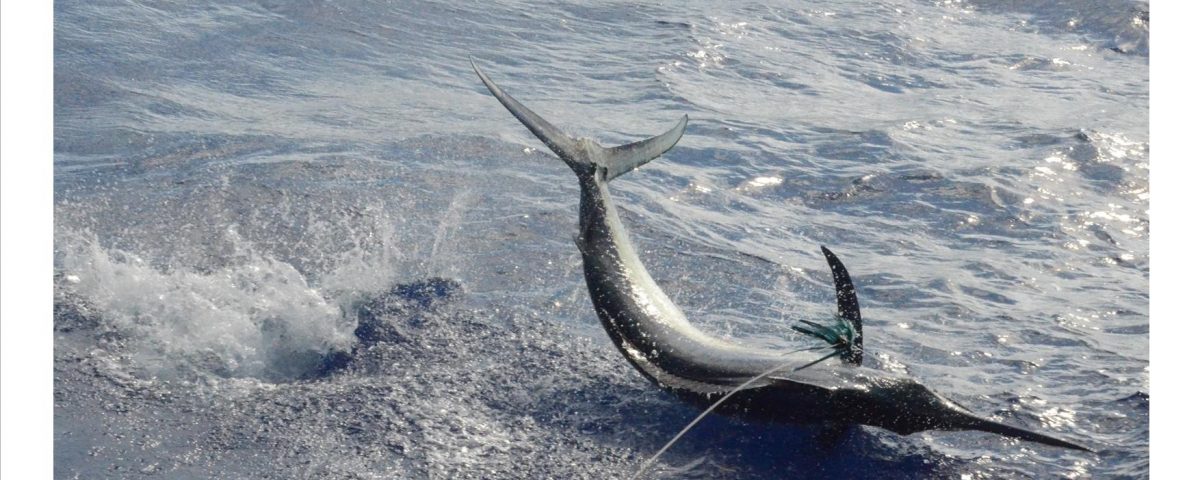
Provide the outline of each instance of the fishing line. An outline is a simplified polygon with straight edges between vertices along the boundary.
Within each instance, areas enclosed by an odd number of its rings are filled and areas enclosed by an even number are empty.
[[[658,458],[701,420],[734,394],[751,384],[771,374],[784,368],[801,362],[802,360],[784,362],[748,380],[729,392],[725,394],[700,414],[651,457],[630,479],[637,480]],[[842,353],[841,349],[837,349],[832,352],[814,361],[792,370],[797,371],[810,367]],[[801,349],[787,353],[789,354],[810,349]]]

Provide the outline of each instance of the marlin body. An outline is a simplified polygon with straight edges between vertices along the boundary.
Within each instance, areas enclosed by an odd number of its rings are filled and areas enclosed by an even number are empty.
[[[861,321],[855,291],[846,269],[833,253],[821,247],[834,274],[841,328],[829,328],[806,322],[812,328],[794,327],[797,331],[822,338],[839,351],[840,361],[825,362],[813,368],[783,369],[742,386],[746,382],[782,365],[820,363],[822,355],[803,351],[779,351],[747,347],[705,334],[688,322],[684,314],[657,285],[639,259],[617,213],[607,185],[617,177],[665,153],[679,141],[687,124],[686,116],[663,135],[608,149],[589,139],[573,139],[504,92],[471,61],[475,72],[498,101],[573,170],[580,184],[579,233],[575,240],[582,255],[586,283],[596,312],[606,332],[625,358],[642,374],[661,387],[698,406],[709,406],[716,398],[742,387],[717,412],[762,421],[801,424],[820,424],[842,428],[854,424],[873,425],[904,435],[927,430],[980,430],[1065,448],[1090,451],[1086,447],[1039,433],[985,419],[907,377],[862,366]]]

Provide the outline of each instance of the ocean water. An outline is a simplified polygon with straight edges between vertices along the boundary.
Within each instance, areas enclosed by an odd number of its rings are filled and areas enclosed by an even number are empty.
[[[55,474],[64,478],[626,478],[697,413],[639,377],[607,340],[591,310],[572,238],[577,228],[577,185],[567,169],[492,98],[469,69],[471,55],[503,88],[567,131],[612,145],[659,134],[685,113],[692,122],[672,152],[613,183],[613,191],[646,266],[671,297],[706,331],[764,347],[788,348],[808,342],[787,328],[797,319],[831,319],[835,295],[818,245],[837,251],[859,287],[868,366],[906,373],[981,414],[1091,445],[1097,454],[1067,451],[975,432],[926,432],[907,436],[857,427],[832,451],[818,448],[814,430],[709,417],[664,456],[652,475],[663,478],[1123,478],[1148,476],[1149,13],[1146,2],[1115,0],[681,2],[499,2],[55,2]]]

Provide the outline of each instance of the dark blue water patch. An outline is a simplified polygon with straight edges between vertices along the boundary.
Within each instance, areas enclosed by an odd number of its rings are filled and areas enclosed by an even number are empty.
[[[1106,328],[1104,331],[1107,333],[1130,335],[1148,335],[1151,327],[1147,324],[1142,324],[1140,325],[1134,325],[1130,326]]]
[[[431,316],[437,314],[438,308],[460,298],[463,293],[463,285],[453,280],[438,278],[434,278],[416,282],[396,285],[382,295],[364,303],[357,308],[358,325],[354,333],[361,346],[369,346],[380,342],[397,343],[405,340],[404,329],[411,327],[419,328],[429,321]]]
[[[655,24],[663,27],[679,29],[686,30],[691,28],[691,24],[687,22],[683,21],[656,20],[655,20],[654,22]]]
[[[1060,135],[1047,133],[1025,133],[1013,137],[1011,143],[1004,147],[1014,149],[1039,149],[1063,144],[1068,142],[1069,139],[1078,136],[1065,134]]]
[[[1086,151],[1081,153],[1076,153],[1078,150],[1072,149],[1068,156],[1080,162],[1079,169],[1080,174],[1089,180],[1093,188],[1102,191],[1114,191],[1126,182],[1128,173],[1125,169],[1120,166],[1111,163],[1095,161],[1094,152],[1086,152],[1091,149],[1079,149]]]
[[[1118,402],[1122,404],[1141,411],[1149,412],[1150,402],[1150,397],[1149,393],[1142,391],[1138,391],[1126,397],[1119,399]]]
[[[432,278],[414,282],[397,284],[382,294],[359,305],[356,310],[358,324],[354,332],[357,342],[349,351],[343,350],[332,351],[323,355],[318,366],[297,376],[305,381],[327,377],[351,367],[357,356],[377,344],[403,344],[409,341],[415,329],[419,330],[429,322],[439,320],[440,309],[461,299],[464,293],[462,284],[454,280],[442,278]]]

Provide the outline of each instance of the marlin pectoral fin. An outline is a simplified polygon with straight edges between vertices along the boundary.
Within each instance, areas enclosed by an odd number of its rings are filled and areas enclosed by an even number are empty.
[[[484,73],[480,69],[471,57],[472,68],[488,89],[500,102],[505,108],[556,154],[570,164],[569,159],[575,159],[578,141],[569,136],[509,95],[499,87]]]
[[[822,251],[831,269],[837,295],[838,316],[853,327],[854,336],[847,361],[861,366],[862,360],[863,344],[862,321],[855,289],[847,270],[839,259],[827,247],[821,246]]]
[[[606,180],[612,180],[623,174],[656,158],[672,148],[682,136],[689,118],[685,114],[671,130],[655,137],[615,147],[603,149],[604,158],[596,161],[605,166],[607,170]]]

